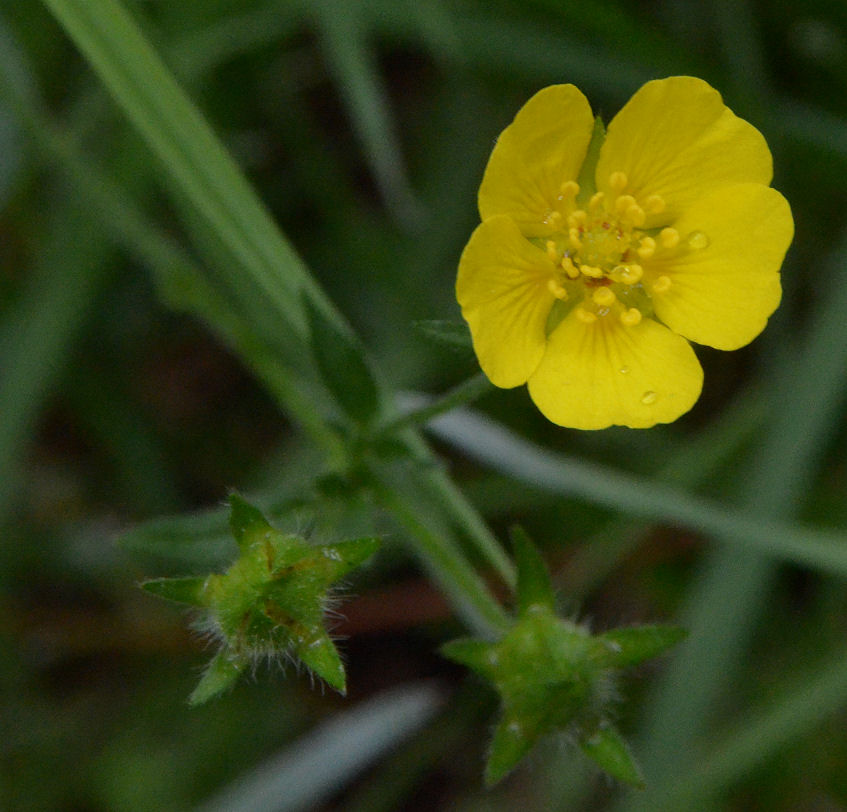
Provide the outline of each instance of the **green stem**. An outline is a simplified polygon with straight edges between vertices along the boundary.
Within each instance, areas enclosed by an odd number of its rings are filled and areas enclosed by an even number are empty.
[[[394,419],[381,429],[381,433],[385,435],[391,434],[403,428],[423,426],[431,420],[436,417],[475,400],[494,389],[492,385],[484,373],[480,372],[454,387],[444,394],[434,399],[426,405]]]
[[[477,634],[487,638],[495,638],[509,627],[510,619],[484,582],[467,561],[449,535],[446,528],[435,526],[436,517],[419,503],[414,482],[406,483],[403,476],[394,468],[390,471],[373,470],[377,482],[375,490],[378,499],[406,528],[415,537],[415,550],[424,565],[447,595],[467,626]]]

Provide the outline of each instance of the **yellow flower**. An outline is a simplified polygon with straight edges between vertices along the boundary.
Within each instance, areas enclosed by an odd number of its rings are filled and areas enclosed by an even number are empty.
[[[788,202],[770,186],[772,158],[762,134],[725,107],[719,93],[697,77],[674,77],[645,84],[613,119],[604,135],[582,93],[572,85],[549,86],[530,99],[500,136],[487,165],[479,193],[481,220],[461,256],[456,291],[482,369],[496,386],[508,388],[526,383],[536,405],[553,423],[585,430],[618,425],[640,428],[673,421],[692,407],[701,392],[703,372],[688,340],[724,350],[737,349],[757,337],[780,302],[779,267],[794,233]]]

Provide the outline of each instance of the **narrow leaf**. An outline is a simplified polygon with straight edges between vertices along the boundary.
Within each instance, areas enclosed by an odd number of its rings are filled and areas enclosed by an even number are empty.
[[[371,371],[365,360],[364,351],[354,334],[340,328],[337,323],[329,318],[322,308],[314,303],[308,296],[304,296],[304,303],[309,322],[312,348],[317,366],[326,385],[345,414],[357,422],[363,424],[368,422],[376,415],[379,405],[379,396],[377,386]]]
[[[438,345],[443,348],[448,348],[458,353],[466,354],[470,357],[473,356],[473,347],[471,335],[467,324],[463,322],[444,320],[420,320],[413,322],[413,327],[434,344]]]

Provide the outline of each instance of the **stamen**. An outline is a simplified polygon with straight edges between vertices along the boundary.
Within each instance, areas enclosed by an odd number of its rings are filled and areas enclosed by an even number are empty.
[[[613,171],[609,177],[609,186],[615,191],[619,193],[627,186],[628,180],[627,176],[624,172],[618,171]]]
[[[593,300],[599,307],[609,307],[615,302],[617,298],[612,290],[608,287],[600,287],[595,290],[592,295]]]
[[[601,268],[585,264],[581,264],[580,267],[580,271],[587,276],[592,278],[599,279],[604,278],[605,274]]]
[[[588,311],[582,307],[578,307],[575,311],[576,316],[579,320],[585,324],[591,324],[597,321],[597,316],[595,313]]]
[[[545,249],[548,256],[553,262],[557,262],[559,259],[559,255],[558,250],[556,244],[553,240],[548,240],[545,244]]]
[[[572,279],[577,279],[580,275],[580,271],[569,256],[562,256],[561,265],[568,277]]]
[[[593,212],[597,212],[602,205],[605,198],[604,192],[597,192],[589,199],[589,210]]]
[[[555,279],[549,279],[547,287],[551,294],[556,298],[563,301],[567,299],[568,295],[564,287]]]
[[[570,228],[577,228],[585,225],[587,218],[587,213],[581,209],[577,209],[569,215],[567,221]]]
[[[670,227],[666,227],[660,232],[659,237],[660,241],[665,248],[671,249],[675,247],[679,244],[680,238],[679,232],[675,229]]]
[[[562,214],[557,210],[553,210],[545,217],[544,222],[545,224],[556,228],[560,226],[562,219]]]
[[[569,180],[562,183],[560,187],[560,192],[565,197],[576,197],[580,190],[579,184],[573,180]]]
[[[660,275],[654,282],[652,286],[653,292],[661,294],[667,292],[671,287],[671,281],[669,277],[665,275]]]
[[[648,196],[644,202],[644,208],[647,213],[652,214],[658,214],[664,211],[666,207],[666,204],[662,196],[656,194]]]
[[[616,200],[614,205],[616,212],[620,215],[624,215],[631,206],[636,205],[636,199],[631,195],[620,195]]]
[[[646,219],[645,211],[635,203],[626,209],[625,215],[627,219],[637,227],[643,225]]]
[[[632,264],[625,266],[618,266],[616,270],[620,269],[620,278],[623,283],[629,285],[634,285],[639,282],[643,275],[643,267],[637,264]]]
[[[579,228],[573,227],[569,229],[569,238],[571,247],[576,250],[580,249],[582,245]]]
[[[655,253],[656,247],[656,241],[651,237],[644,236],[640,241],[639,246],[636,251],[640,258],[644,260],[649,259]]]
[[[620,320],[624,326],[634,326],[640,323],[642,319],[642,312],[633,307],[625,311],[620,314]]]

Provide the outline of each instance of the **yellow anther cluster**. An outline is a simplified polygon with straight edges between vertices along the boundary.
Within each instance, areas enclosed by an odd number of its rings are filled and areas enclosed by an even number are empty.
[[[541,244],[557,270],[547,285],[552,296],[561,301],[570,300],[578,303],[573,313],[584,324],[592,324],[611,313],[625,327],[634,327],[642,321],[652,295],[665,293],[671,288],[671,279],[665,275],[646,274],[642,263],[648,263],[657,253],[674,250],[689,250],[692,235],[681,236],[673,227],[651,228],[648,219],[666,210],[665,200],[657,193],[637,198],[625,172],[613,171],[600,191],[583,191],[575,181],[564,181],[559,188],[558,209],[549,213],[544,221],[554,229],[552,236]]]

